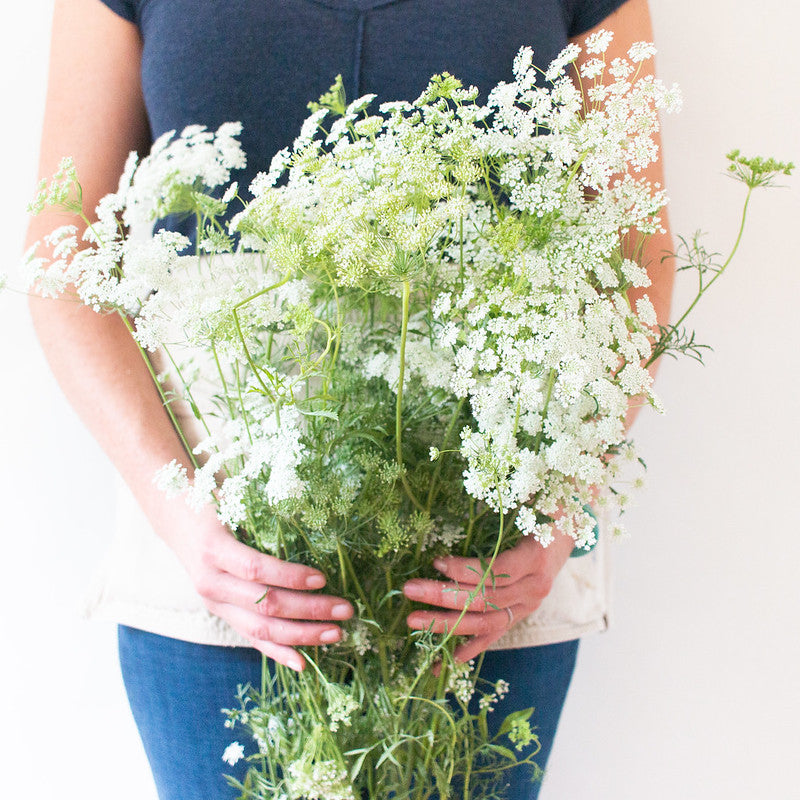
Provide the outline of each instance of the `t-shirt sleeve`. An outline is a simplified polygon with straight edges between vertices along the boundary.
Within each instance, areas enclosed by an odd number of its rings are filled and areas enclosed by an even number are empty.
[[[567,0],[569,15],[568,36],[573,37],[586,32],[600,23],[619,7],[623,5],[626,0]]]
[[[137,22],[138,8],[139,3],[135,0],[99,0],[106,6],[123,18],[131,22]]]

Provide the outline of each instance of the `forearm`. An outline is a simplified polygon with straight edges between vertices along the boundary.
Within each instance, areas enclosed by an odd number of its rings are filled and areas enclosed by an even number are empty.
[[[66,154],[73,157],[81,184],[83,209],[90,218],[100,198],[115,190],[129,151],[145,152],[149,146],[149,132],[142,95],[139,70],[142,43],[137,28],[94,0],[60,0],[55,4],[47,97],[40,154],[39,176],[48,179]],[[121,319],[114,315],[99,315],[66,295],[61,299],[30,298],[31,315],[46,357],[67,398],[122,474],[151,520],[157,520],[165,499],[151,482],[155,469],[172,459],[186,456],[170,423],[145,364]],[[46,234],[64,224],[82,225],[78,217],[49,208],[30,222],[26,247],[43,240]]]
[[[184,504],[171,501],[153,484],[154,472],[173,459],[186,464],[187,455],[165,409],[142,356],[121,318],[115,314],[99,314],[69,299],[46,299],[31,297],[30,304],[32,318],[44,352],[55,376],[70,403],[111,460],[158,532],[166,537],[174,528],[174,516],[187,513]]]

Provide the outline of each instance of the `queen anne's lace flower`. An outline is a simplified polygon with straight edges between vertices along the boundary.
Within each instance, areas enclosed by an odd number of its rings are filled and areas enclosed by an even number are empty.
[[[231,766],[233,766],[244,757],[244,747],[238,742],[234,742],[227,746],[222,756],[222,760]]]

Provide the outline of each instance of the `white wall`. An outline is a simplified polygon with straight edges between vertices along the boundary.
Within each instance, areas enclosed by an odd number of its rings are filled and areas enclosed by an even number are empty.
[[[100,449],[88,435],[62,397],[45,364],[29,324],[25,298],[0,291],[0,526],[3,548],[0,558],[0,615],[2,646],[0,661],[0,713],[2,721],[0,796],[11,798],[58,796],[68,800],[154,800],[155,793],[142,749],[127,706],[117,664],[114,627],[84,622],[77,613],[82,593],[104,544],[107,521],[112,515],[110,467]],[[15,263],[21,252],[27,217],[25,211],[35,180],[46,73],[52,0],[33,0],[15,7],[14,24],[0,25],[0,72],[3,76],[3,126],[0,130],[0,234],[9,261]]]
[[[800,799],[789,765],[796,763],[800,709],[800,615],[798,518],[800,362],[794,330],[800,278],[792,237],[800,219],[800,181],[791,179],[791,188],[757,195],[742,253],[693,321],[701,338],[715,345],[705,365],[665,363],[658,381],[669,415],[642,415],[634,432],[649,465],[649,486],[627,519],[632,538],[618,547],[614,630],[585,642],[542,800]],[[100,553],[111,508],[108,464],[61,397],[34,342],[23,298],[0,292],[0,478],[4,551],[0,560],[0,615],[4,645],[0,668],[0,703],[7,739],[0,748],[0,793],[7,796],[59,794],[63,798],[152,800],[152,786],[118,678],[112,628],[80,621],[77,611],[83,588]],[[783,1],[651,0],[663,78],[680,82],[686,96],[685,112],[666,123],[665,142],[673,224],[677,232],[712,231],[708,244],[722,251],[733,240],[742,187],[723,176],[723,154],[731,148],[800,160],[800,71],[794,56],[800,11]],[[0,31],[0,70],[5,77],[0,223],[10,260],[21,250],[25,203],[33,183],[45,72],[50,0],[32,0],[16,7],[17,23]]]
[[[664,364],[657,385],[668,409],[668,416],[643,415],[632,431],[649,465],[648,487],[626,521],[633,537],[618,548],[614,628],[609,634],[585,641],[542,800],[800,799],[800,786],[790,766],[798,762],[800,705],[800,543],[797,507],[800,476],[800,351],[795,330],[800,272],[794,239],[800,220],[800,180],[786,180],[791,188],[755,194],[749,228],[739,256],[699,309],[693,322],[700,339],[715,346],[702,368],[689,361]],[[708,246],[724,251],[733,240],[743,187],[721,175],[724,153],[733,148],[800,161],[800,78],[795,37],[800,17],[798,5],[768,0],[757,4],[736,0],[651,0],[661,76],[681,83],[685,97],[684,112],[665,121],[665,153],[673,227],[678,233],[709,230]],[[678,297],[685,296],[689,287],[679,283]]]

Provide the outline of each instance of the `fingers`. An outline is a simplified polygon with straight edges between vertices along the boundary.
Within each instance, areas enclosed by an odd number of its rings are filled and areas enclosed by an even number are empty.
[[[476,636],[471,638],[466,642],[455,648],[453,655],[455,661],[463,663],[469,662],[486,650],[495,642],[500,638],[501,635],[487,634],[482,636]],[[431,670],[432,674],[437,677],[441,674],[442,662],[438,661],[432,665]]]
[[[301,620],[343,620],[352,617],[354,610],[351,604],[339,598],[327,595],[320,595],[263,585],[241,579],[227,573],[218,573],[213,579],[216,585],[213,593],[215,602],[235,605],[246,609],[250,609],[263,616],[286,618]]]
[[[250,611],[239,606],[222,603],[206,603],[209,610],[224,620],[248,640],[253,647],[278,662],[301,672],[305,666],[304,658],[292,648],[302,646],[321,646],[335,643],[341,640],[343,631],[337,626],[323,622],[304,622],[277,617],[267,617],[255,611]]]
[[[457,646],[452,655],[457,662],[467,662],[477,657],[512,627],[514,623],[536,609],[528,608],[524,605],[518,605],[486,613],[466,613],[459,622],[457,612],[430,612],[420,611],[411,613],[407,619],[410,628],[430,630],[442,634],[452,630],[455,634],[469,636],[467,640]],[[432,673],[438,677],[441,669],[441,661],[432,666]]]
[[[318,646],[338,642],[341,637],[341,630],[338,626],[323,622],[304,622],[278,617],[267,617],[254,611],[250,611],[239,606],[220,604],[215,604],[214,612],[225,619],[251,641],[271,643],[290,646]]]
[[[340,641],[343,635],[340,627],[330,621],[349,619],[354,613],[353,606],[342,598],[311,593],[325,585],[325,577],[318,569],[287,562],[259,552],[239,542],[225,528],[211,526],[203,538],[199,554],[193,559],[190,571],[195,587],[210,611],[225,621],[254,647],[277,662],[299,671],[305,668],[305,659],[294,647],[327,645]]]
[[[503,627],[508,620],[506,612],[502,610],[493,612],[481,613],[466,613],[459,622],[460,613],[455,611],[439,611],[434,614],[433,612],[421,611],[412,612],[407,618],[407,623],[412,629],[427,630],[441,634],[451,632],[460,635],[484,635]]]
[[[498,555],[486,580],[486,586],[490,588],[506,586],[512,584],[526,575],[536,574],[540,569],[541,546],[533,540],[523,539],[513,548]],[[436,569],[453,581],[474,585],[478,583],[486,570],[486,560],[455,556],[448,556],[435,559],[433,564]]]
[[[474,637],[465,643],[457,647],[454,652],[454,657],[456,661],[463,662],[467,662],[475,658],[483,652],[501,636],[487,635]]]
[[[467,612],[462,617],[459,611],[433,611],[421,610],[412,612],[407,618],[407,623],[411,628],[421,630],[430,630],[435,633],[445,633],[452,632],[459,635],[482,637],[488,635],[498,638],[506,632],[513,624],[535,609],[522,604],[517,604],[511,607],[505,607],[483,613]]]
[[[251,582],[299,590],[314,590],[322,588],[326,582],[325,576],[318,570],[304,565],[291,563],[257,551],[238,541],[228,534],[224,533],[206,546],[206,561],[220,570]]]
[[[262,642],[251,640],[250,643],[253,648],[258,650],[268,657],[279,663],[296,671],[301,672],[305,669],[305,659],[295,650],[290,647],[275,644],[271,642]]]
[[[527,601],[537,601],[546,595],[547,591],[540,577],[535,575],[528,575],[508,586],[492,588],[486,586],[476,594],[477,589],[476,585],[467,585],[427,579],[414,579],[405,583],[403,591],[408,599],[446,609],[461,610],[467,607],[469,611],[488,612],[498,608],[503,608]]]

